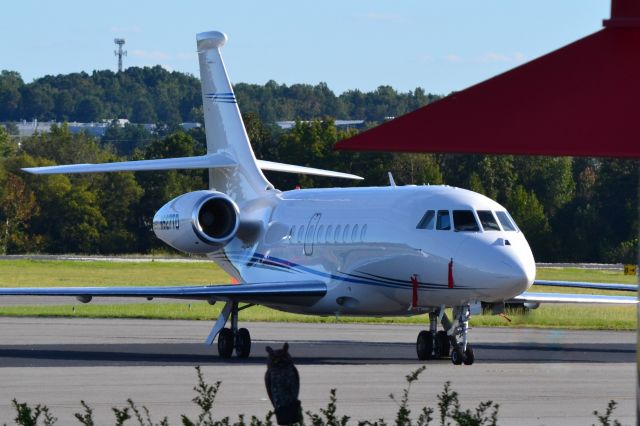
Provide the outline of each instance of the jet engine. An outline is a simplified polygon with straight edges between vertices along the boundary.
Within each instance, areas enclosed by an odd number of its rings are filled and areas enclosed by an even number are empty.
[[[234,201],[225,194],[214,191],[202,190],[184,194],[175,198],[164,205],[155,215],[153,219],[153,229],[156,236],[164,242],[178,250],[189,253],[207,253],[215,251],[223,247],[236,236],[240,224],[239,210]]]

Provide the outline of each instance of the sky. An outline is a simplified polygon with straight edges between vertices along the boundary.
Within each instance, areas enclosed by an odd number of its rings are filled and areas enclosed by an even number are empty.
[[[126,39],[124,67],[160,65],[169,70],[198,74],[195,34],[202,31],[217,30],[227,33],[229,39],[222,52],[232,82],[263,84],[270,80],[285,84],[325,82],[337,94],[354,89],[370,91],[381,85],[389,85],[404,93],[422,86],[428,93],[443,94],[462,89],[517,66],[599,30],[610,13],[610,0],[423,0],[223,1],[185,0],[181,1],[111,0],[107,2],[66,0],[23,0],[3,3],[3,24],[0,28],[0,68],[19,72],[26,83],[45,75],[118,68],[113,38]]]

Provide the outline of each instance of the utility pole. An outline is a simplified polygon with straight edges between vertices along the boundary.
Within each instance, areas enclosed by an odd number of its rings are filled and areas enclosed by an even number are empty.
[[[113,53],[118,57],[118,72],[121,72],[123,68],[122,59],[123,56],[127,56],[127,51],[123,51],[123,46],[125,43],[125,39],[119,38],[115,38],[114,41],[115,44],[118,45],[118,50]]]

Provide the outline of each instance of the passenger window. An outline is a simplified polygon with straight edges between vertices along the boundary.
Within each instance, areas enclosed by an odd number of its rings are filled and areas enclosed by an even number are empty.
[[[360,236],[360,240],[363,241],[365,241],[366,234],[367,228],[367,224],[363,225]]]
[[[500,231],[500,228],[496,220],[491,211],[478,210],[477,213],[484,231]]]
[[[453,210],[454,227],[455,231],[472,232],[478,232],[479,228],[474,215],[471,210]]]
[[[343,238],[343,242],[345,243],[349,242],[348,237],[349,239],[350,233],[350,225],[346,225],[344,229]]]
[[[323,242],[324,225],[320,225],[318,228],[316,239],[316,242],[319,243]]]
[[[341,242],[340,241],[341,231],[341,225],[337,225],[335,229],[334,237],[334,241],[337,243]]]
[[[435,211],[433,210],[428,210],[424,215],[416,227],[418,229],[426,229],[430,230],[433,229],[433,225],[435,220]]]
[[[502,226],[505,231],[515,231],[517,230],[514,224],[510,219],[506,211],[497,211],[496,214]]]
[[[333,235],[332,232],[333,232],[333,228],[332,225],[328,225],[326,232],[326,242],[329,243],[331,242],[331,239]]]
[[[445,210],[440,210],[437,212],[436,229],[439,230],[449,230],[451,229],[451,225],[449,211]]]
[[[351,236],[351,240],[352,242],[356,242],[357,241],[358,233],[358,225],[355,225],[352,232]]]

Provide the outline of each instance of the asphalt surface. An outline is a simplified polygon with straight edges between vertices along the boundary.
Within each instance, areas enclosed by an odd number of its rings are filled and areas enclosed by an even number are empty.
[[[81,398],[93,406],[100,424],[113,424],[112,406],[124,406],[128,396],[149,408],[155,420],[167,415],[172,424],[179,424],[180,413],[194,416],[197,412],[191,402],[195,380],[194,366],[202,365],[206,380],[223,382],[216,406],[218,415],[236,417],[239,413],[264,416],[270,407],[263,384],[267,345],[278,346],[287,341],[301,376],[301,399],[305,408],[315,411],[325,406],[331,388],[338,388],[338,411],[359,420],[383,418],[392,421],[398,408],[388,394],[400,394],[405,384],[404,376],[425,363],[416,360],[414,342],[420,328],[415,326],[385,325],[248,323],[254,342],[249,360],[220,360],[216,348],[201,344],[213,324],[190,321],[0,318],[0,422],[10,422],[15,415],[10,405],[10,399],[48,404],[63,425],[74,423],[73,413],[79,411]],[[447,380],[459,394],[464,408],[475,408],[480,401],[492,400],[500,404],[500,424],[545,425],[594,424],[593,409],[604,410],[610,398],[620,403],[613,415],[624,423],[634,423],[635,403],[635,332],[504,329],[474,329],[470,333],[477,361],[473,366],[454,366],[447,360],[427,361],[427,369],[411,390],[414,413],[426,404],[437,409],[437,397]]]

